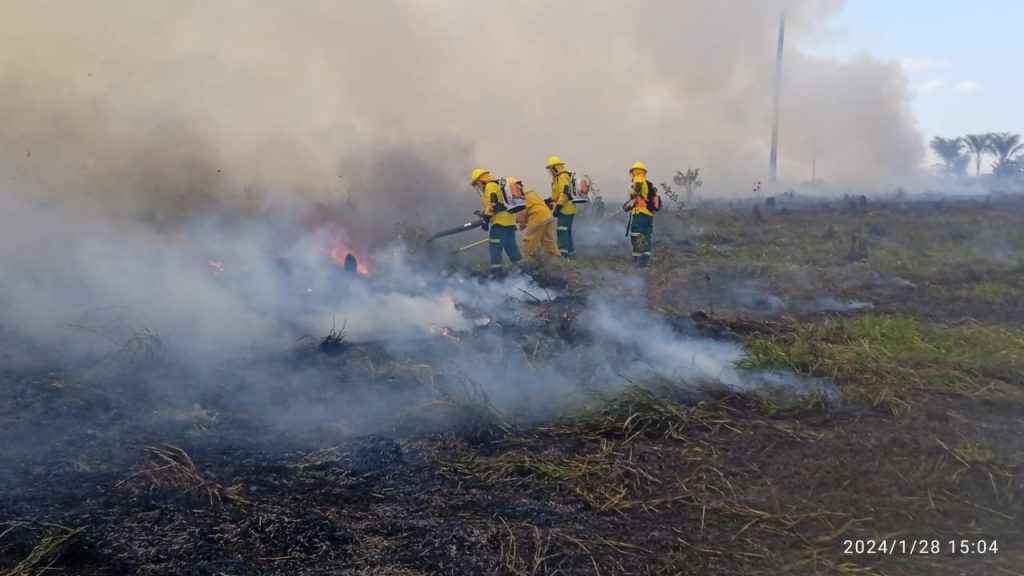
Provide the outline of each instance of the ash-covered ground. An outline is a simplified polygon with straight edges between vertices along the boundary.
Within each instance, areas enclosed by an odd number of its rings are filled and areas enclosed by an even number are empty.
[[[661,213],[655,224],[655,268],[632,270],[622,237],[620,215],[580,217],[581,259],[575,263],[551,263],[494,283],[480,277],[482,254],[441,257],[459,243],[426,247],[411,237],[365,260],[367,273],[346,274],[305,238],[233,243],[226,234],[197,234],[155,263],[149,250],[127,251],[110,242],[88,248],[116,253],[98,272],[38,277],[4,293],[24,309],[68,306],[37,325],[9,313],[0,328],[0,574],[376,574],[1018,574],[1024,563],[1021,492],[1024,445],[1024,267],[1024,211],[1018,197],[954,201],[871,200],[867,208],[836,202],[783,203],[752,218],[750,204]],[[939,540],[938,553],[846,554],[850,540]],[[79,295],[120,294],[128,301],[81,307],[49,298],[71,278]],[[176,273],[135,279],[126,271],[169,267]],[[985,543],[986,552],[959,553],[960,540]]]

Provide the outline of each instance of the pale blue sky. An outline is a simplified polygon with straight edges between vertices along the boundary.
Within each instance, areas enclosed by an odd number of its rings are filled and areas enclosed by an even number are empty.
[[[900,61],[908,73],[915,95],[912,104],[920,129],[928,140],[935,135],[952,137],[969,133],[1004,131],[1024,134],[1024,0],[848,0],[814,51],[844,58],[869,54],[883,59]]]

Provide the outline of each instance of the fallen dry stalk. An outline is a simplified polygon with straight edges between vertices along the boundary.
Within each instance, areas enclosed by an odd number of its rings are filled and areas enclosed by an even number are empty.
[[[205,477],[199,472],[188,453],[182,448],[168,444],[157,445],[145,448],[151,454],[151,458],[144,462],[141,470],[118,484],[118,486],[139,475],[146,477],[154,488],[173,490],[186,495],[205,494],[210,504],[221,503],[226,499],[238,503],[249,503],[242,495],[240,485],[224,487]]]
[[[608,540],[599,536],[594,539],[588,539],[558,528],[543,528],[527,523],[509,524],[502,520],[506,536],[500,542],[500,560],[499,573],[506,573],[518,576],[529,576],[545,574],[619,574],[625,572],[618,555],[635,556],[650,552],[642,547]],[[593,572],[586,571],[588,566]]]
[[[0,540],[11,531],[19,529],[37,530],[48,529],[46,533],[32,550],[26,558],[10,569],[0,572],[0,576],[37,576],[46,573],[59,559],[76,538],[84,531],[80,528],[74,528],[58,523],[35,523],[13,522],[7,523],[7,527],[0,535]]]

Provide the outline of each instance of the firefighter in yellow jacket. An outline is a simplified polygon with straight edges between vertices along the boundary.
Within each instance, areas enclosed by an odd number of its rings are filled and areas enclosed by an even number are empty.
[[[660,209],[660,200],[657,196],[655,187],[647,179],[647,169],[643,162],[635,162],[630,169],[631,179],[630,198],[623,206],[624,211],[632,211],[630,230],[629,230],[632,246],[632,254],[634,262],[640,267],[647,267],[650,263],[652,252],[653,214]]]
[[[573,239],[572,229],[574,217],[578,210],[571,197],[572,185],[572,176],[565,168],[564,162],[557,156],[553,156],[548,159],[547,168],[552,178],[551,191],[551,196],[548,201],[550,206],[557,221],[557,240],[561,255],[574,260],[576,256]]]
[[[520,230],[525,230],[522,239],[522,253],[527,260],[534,260],[545,256],[559,257],[560,253],[555,237],[554,218],[552,213],[541,196],[533,190],[524,190],[522,182],[515,178],[510,177],[506,179],[512,198],[524,198],[526,209],[516,214]]]
[[[489,231],[490,271],[492,276],[500,276],[504,274],[503,253],[507,254],[512,263],[518,263],[522,258],[516,242],[516,216],[507,211],[512,199],[506,196],[507,192],[501,188],[487,170],[478,168],[471,172],[471,183],[481,194],[482,209],[473,213],[484,220],[484,229]]]

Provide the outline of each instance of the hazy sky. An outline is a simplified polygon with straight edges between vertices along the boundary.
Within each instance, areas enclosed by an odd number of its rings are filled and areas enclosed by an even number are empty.
[[[899,61],[907,72],[914,90],[913,109],[926,139],[936,135],[951,137],[967,133],[1006,131],[1024,134],[1024,76],[1020,72],[1024,57],[1024,36],[1020,33],[1024,18],[1024,3],[1017,0],[932,0],[926,1],[848,0],[832,21],[831,29],[818,40],[817,49],[824,55],[854,58],[866,54]]]

